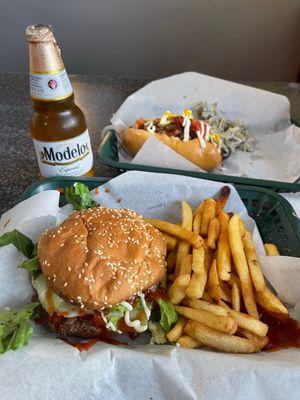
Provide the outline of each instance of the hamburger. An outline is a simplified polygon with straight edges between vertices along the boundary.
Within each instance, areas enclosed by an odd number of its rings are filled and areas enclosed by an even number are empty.
[[[46,230],[39,239],[37,247],[37,256],[40,267],[40,273],[33,277],[32,281],[41,306],[38,310],[38,320],[51,331],[56,332],[63,336],[90,338],[109,336],[118,333],[141,333],[152,327],[156,331],[168,330],[176,320],[176,314],[163,289],[163,284],[166,274],[166,243],[161,233],[136,213],[127,209],[113,209],[97,207],[74,212],[61,224],[54,229]]]
[[[210,125],[203,121],[194,118],[191,110],[184,110],[183,114],[173,114],[167,110],[160,118],[149,119],[141,118],[137,120],[133,126],[129,127],[122,132],[121,137],[123,146],[132,156],[136,155],[148,138],[153,136],[193,163],[206,171],[210,171],[219,165],[222,159],[221,150],[221,139],[219,135],[214,132]]]

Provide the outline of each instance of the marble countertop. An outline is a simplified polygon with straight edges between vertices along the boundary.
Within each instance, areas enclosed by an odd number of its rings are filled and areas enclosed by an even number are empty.
[[[1,171],[0,202],[0,213],[12,207],[25,189],[39,178],[39,171],[31,137],[28,130],[28,126],[31,110],[31,103],[29,93],[28,75],[20,73],[0,73],[0,149]],[[135,79],[120,77],[113,78],[101,76],[79,75],[70,75],[75,94],[76,102],[83,111],[87,119],[94,155],[100,142],[100,131],[109,121],[112,114],[119,107],[126,97],[147,83],[148,79]],[[249,85],[288,96],[291,103],[291,117],[300,123],[300,83],[265,82],[242,82]],[[97,176],[117,176],[118,171],[101,165],[95,158],[95,171]]]

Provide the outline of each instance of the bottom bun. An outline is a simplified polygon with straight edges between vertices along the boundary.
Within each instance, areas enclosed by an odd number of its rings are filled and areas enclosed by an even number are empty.
[[[128,128],[123,131],[122,136],[122,143],[124,147],[132,156],[136,155],[147,139],[152,136],[163,142],[179,154],[199,167],[207,171],[211,170],[218,166],[222,159],[222,157],[215,145],[210,142],[206,141],[206,147],[200,147],[198,137],[185,142],[175,137],[170,137],[165,134],[158,134],[142,129]]]

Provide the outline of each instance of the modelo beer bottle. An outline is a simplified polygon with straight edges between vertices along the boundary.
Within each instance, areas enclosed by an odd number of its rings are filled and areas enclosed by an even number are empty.
[[[93,158],[89,135],[84,114],[74,102],[74,93],[63,63],[60,50],[57,45],[50,25],[33,25],[26,28],[26,34],[29,45],[30,83],[30,91],[33,104],[33,110],[30,121],[30,130],[33,141],[42,177],[61,176],[72,176],[93,175]]]

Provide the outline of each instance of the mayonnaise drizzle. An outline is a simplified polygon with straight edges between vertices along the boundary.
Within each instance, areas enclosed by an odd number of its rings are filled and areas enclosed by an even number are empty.
[[[188,116],[185,115],[183,121],[182,126],[183,124],[184,130],[184,136],[183,141],[185,142],[189,141],[190,137],[190,130],[191,122]]]
[[[128,302],[124,301],[120,303],[122,306],[126,308],[125,314],[124,316],[124,320],[127,326],[132,327],[138,332],[143,332],[147,330],[148,326],[148,324],[144,325],[142,325],[140,320],[136,320],[132,321],[130,319],[130,313],[133,309],[133,307]],[[145,314],[148,320],[150,316],[151,312],[146,303],[144,294],[142,293],[138,293],[139,298],[140,297],[142,305],[144,309]]]

